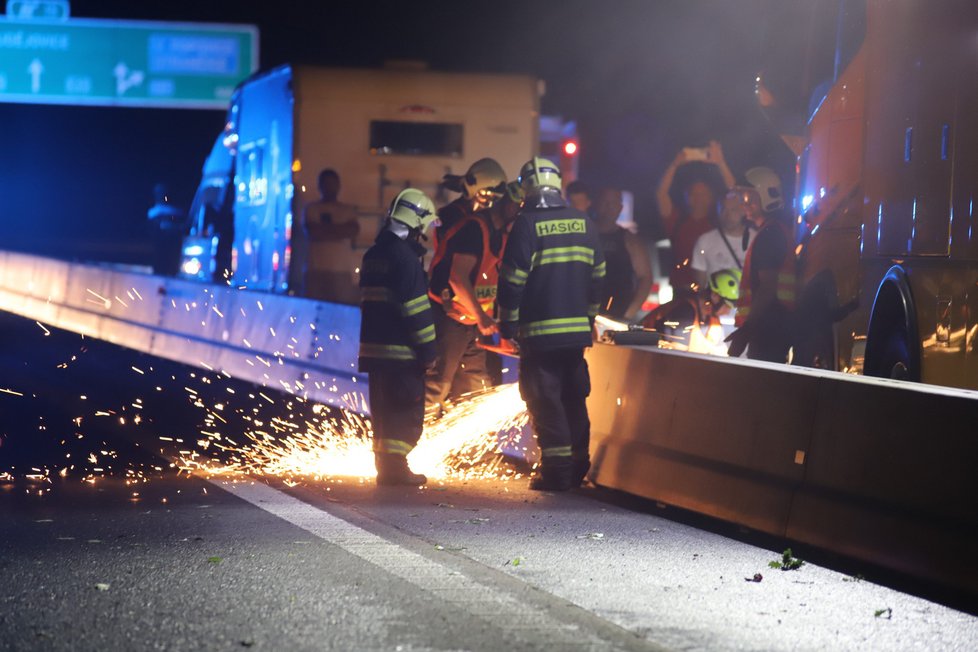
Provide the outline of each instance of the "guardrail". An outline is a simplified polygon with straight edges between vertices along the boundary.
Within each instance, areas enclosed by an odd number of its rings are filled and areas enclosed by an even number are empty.
[[[24,254],[0,251],[0,309],[61,328],[197,367],[226,372],[229,376],[280,389],[320,402],[366,412],[367,378],[356,371],[360,314],[358,307],[190,282],[129,271],[115,266],[67,262]]]
[[[588,354],[593,387],[589,401],[594,462],[592,477],[597,484],[702,513],[978,594],[978,564],[972,563],[978,540],[978,392],[896,382],[778,365],[653,349],[598,344]]]

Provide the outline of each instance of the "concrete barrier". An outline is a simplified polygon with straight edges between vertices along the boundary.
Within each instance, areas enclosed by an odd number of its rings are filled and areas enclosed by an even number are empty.
[[[906,384],[805,369],[662,350],[598,344],[588,354],[593,388],[588,407],[592,418],[593,479],[597,484],[709,515],[761,531],[978,593],[978,565],[971,560],[978,540],[978,392]]]

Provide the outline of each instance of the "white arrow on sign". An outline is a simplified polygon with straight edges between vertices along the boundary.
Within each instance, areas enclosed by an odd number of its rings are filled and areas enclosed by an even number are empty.
[[[28,67],[28,71],[31,77],[31,92],[37,94],[40,90],[40,81],[41,75],[44,69],[43,65],[39,59],[35,58],[30,63]]]
[[[138,70],[130,71],[127,65],[123,62],[119,62],[112,71],[116,79],[116,83],[117,95],[123,95],[129,89],[140,85],[144,79],[144,72]]]

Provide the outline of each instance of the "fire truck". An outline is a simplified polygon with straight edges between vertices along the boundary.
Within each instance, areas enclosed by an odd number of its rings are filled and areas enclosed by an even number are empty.
[[[978,390],[978,233],[973,203],[978,190],[978,3],[875,0],[842,0],[830,21],[835,43],[832,76],[813,87],[805,137],[795,148],[798,154],[796,202],[799,237],[799,331],[805,335],[795,352],[798,363],[869,375]]]

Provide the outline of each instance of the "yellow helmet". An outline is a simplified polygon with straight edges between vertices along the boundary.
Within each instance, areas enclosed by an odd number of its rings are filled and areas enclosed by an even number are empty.
[[[391,219],[402,223],[413,229],[417,229],[423,232],[438,218],[436,208],[433,202],[423,191],[413,188],[407,188],[399,193],[391,204],[388,215]]]
[[[558,166],[551,161],[541,157],[534,157],[522,166],[519,178],[520,183],[525,193],[544,188],[551,188],[560,191],[562,187],[561,174]]]
[[[715,293],[728,302],[734,303],[739,299],[742,274],[739,269],[724,269],[713,273],[710,277],[710,290]]]

